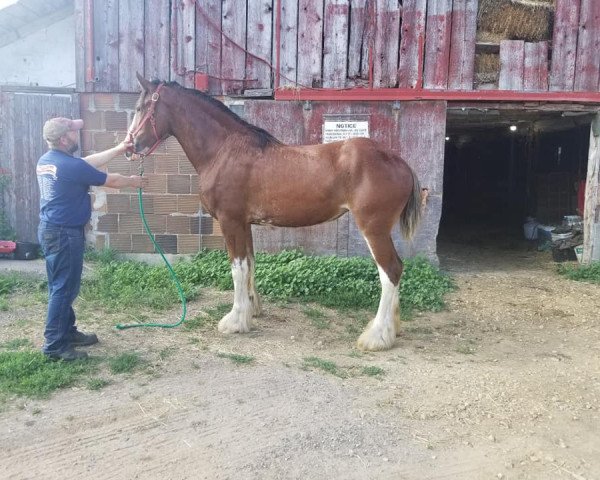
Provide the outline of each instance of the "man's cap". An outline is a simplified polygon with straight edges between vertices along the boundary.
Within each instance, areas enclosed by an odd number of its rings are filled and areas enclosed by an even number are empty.
[[[69,131],[75,131],[83,128],[83,119],[77,119],[73,120],[63,117],[50,118],[44,125],[43,130],[43,138],[47,141],[52,143],[57,141],[65,134]]]

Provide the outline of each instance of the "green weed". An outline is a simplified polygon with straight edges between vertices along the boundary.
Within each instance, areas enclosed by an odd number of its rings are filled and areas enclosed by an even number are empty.
[[[339,368],[334,362],[316,357],[308,357],[304,359],[304,368],[315,368],[326,372],[344,379],[348,376],[347,372]]]
[[[87,388],[90,390],[96,391],[101,389],[110,384],[110,381],[100,378],[92,378],[87,381]]]
[[[98,365],[94,362],[89,361],[61,362],[51,361],[40,352],[34,351],[18,351],[14,352],[0,352],[0,393],[7,394],[13,394],[37,398],[47,397],[50,393],[57,389],[67,387],[73,384],[83,375],[95,370]]]
[[[382,368],[374,366],[370,366],[366,367],[363,367],[361,372],[363,375],[370,376],[374,377],[383,375],[385,372]]]
[[[119,355],[115,357],[110,358],[108,363],[110,371],[114,374],[130,373],[140,366],[142,364],[142,360],[138,353],[134,352],[132,353],[124,353]]]
[[[226,358],[230,360],[237,365],[248,364],[254,361],[254,357],[250,356],[242,355],[238,354],[226,353],[218,352],[217,356],[222,358]]]
[[[330,328],[330,323],[327,319],[325,314],[321,310],[311,307],[306,307],[302,309],[302,313],[311,320],[312,325],[316,328],[321,330]]]
[[[591,283],[600,284],[600,262],[593,262],[588,265],[581,265],[559,264],[557,268],[560,274],[572,280],[587,282]]]

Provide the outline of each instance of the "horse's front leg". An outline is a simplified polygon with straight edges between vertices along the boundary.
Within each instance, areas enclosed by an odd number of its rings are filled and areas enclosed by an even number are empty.
[[[222,220],[221,225],[231,263],[231,268],[234,286],[234,303],[231,311],[221,319],[218,325],[218,330],[223,333],[245,333],[250,331],[253,311],[253,305],[250,296],[251,274],[251,266],[248,258],[247,245],[247,229],[250,229],[250,225],[232,221]]]
[[[255,263],[252,232],[251,226],[249,224],[246,234],[246,241],[248,264],[249,269],[248,284],[249,297],[252,305],[252,312],[255,317],[261,315],[261,302],[255,286]]]

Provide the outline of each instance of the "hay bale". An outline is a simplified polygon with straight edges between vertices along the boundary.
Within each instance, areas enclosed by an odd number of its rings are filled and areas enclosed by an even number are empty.
[[[554,0],[480,0],[477,21],[477,41],[486,41],[482,38],[493,35],[509,40],[542,41],[551,39],[554,19]]]
[[[500,68],[500,58],[499,54],[491,53],[478,53],[475,57],[475,81],[476,85],[489,84],[498,84]]]

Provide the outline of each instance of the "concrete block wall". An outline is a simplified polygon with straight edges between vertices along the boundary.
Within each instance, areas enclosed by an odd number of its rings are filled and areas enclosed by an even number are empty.
[[[142,195],[144,213],[149,227],[153,233],[156,241],[166,253],[179,254],[193,254],[204,248],[225,248],[218,222],[201,210],[198,192],[198,176],[175,138],[170,138],[150,157],[143,161],[143,171],[149,182]],[[117,190],[101,187],[93,191],[94,208],[92,216],[92,228],[88,238],[98,248],[109,247],[121,253],[154,253],[154,246],[146,234],[140,214],[138,190],[132,189]],[[117,144],[125,138],[128,126],[133,118],[137,94],[85,94],[81,95],[81,113],[84,123],[81,140],[83,156],[104,150]],[[112,160],[106,167],[106,172],[134,175],[139,173],[140,162],[132,162],[124,156]]]

